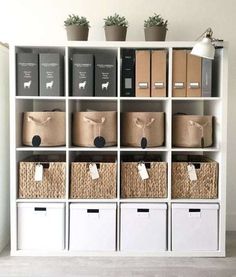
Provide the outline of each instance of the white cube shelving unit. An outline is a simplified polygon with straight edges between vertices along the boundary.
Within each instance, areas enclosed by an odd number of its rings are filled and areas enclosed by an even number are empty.
[[[218,42],[216,52],[218,59],[218,69],[214,77],[214,82],[217,83],[217,88],[213,90],[213,97],[181,98],[172,97],[172,57],[173,49],[191,49],[196,42],[179,42],[172,41],[158,42],[91,42],[66,42],[60,45],[44,44],[16,44],[10,46],[10,72],[11,82],[10,105],[11,111],[10,115],[11,131],[10,138],[11,154],[11,255],[25,255],[88,256],[102,255],[107,256],[203,256],[225,256],[225,230],[226,208],[226,158],[227,136],[227,110],[228,44],[224,42]],[[120,69],[121,65],[120,54],[122,48],[147,49],[168,49],[168,97],[160,98],[121,97],[120,90]],[[69,250],[69,215],[71,203],[114,203],[117,207],[116,251],[106,252],[81,252]],[[120,207],[122,203],[167,203],[167,251],[153,252],[131,252],[120,251]],[[39,251],[19,250],[17,239],[17,203],[65,203],[65,249],[60,251]],[[214,203],[219,205],[219,249],[215,251],[173,251],[171,243],[172,236],[171,215],[171,208],[173,203]],[[59,52],[65,55],[65,92],[63,97],[25,97],[16,95],[16,53],[28,51],[37,53],[46,52]],[[59,153],[66,154],[67,167],[66,188],[66,194],[64,199],[18,199],[18,162],[29,155],[39,153]],[[75,156],[86,152],[101,153],[101,154],[112,153],[117,155],[117,197],[113,199],[69,199],[69,166]],[[142,153],[143,151],[161,155],[163,160],[168,163],[168,197],[163,199],[122,199],[120,195],[120,162],[122,155]],[[117,97],[71,97],[69,60],[74,52],[87,53],[97,53],[105,51],[110,51],[117,54]],[[219,166],[218,199],[171,199],[171,169],[172,155],[178,153],[203,154],[217,161]],[[117,147],[110,147],[101,149],[76,147],[71,144],[71,116],[73,112],[87,109],[114,110],[118,111],[117,124],[117,132],[118,136]],[[143,149],[120,147],[120,111],[165,111],[165,144],[161,147]],[[39,111],[58,108],[66,112],[66,147],[27,147],[22,145],[22,113],[26,111]],[[215,130],[214,145],[208,148],[172,148],[172,115],[177,112],[184,112],[193,114],[214,115],[215,119],[214,130]]]

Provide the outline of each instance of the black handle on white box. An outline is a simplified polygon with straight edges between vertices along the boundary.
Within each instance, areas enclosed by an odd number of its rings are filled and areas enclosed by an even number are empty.
[[[189,209],[189,213],[197,213],[201,212],[201,209]]]
[[[138,213],[149,213],[149,209],[145,209],[139,208],[137,210]]]
[[[87,209],[87,213],[99,213],[99,209]]]
[[[40,211],[38,212],[42,211],[46,211],[48,209],[45,207],[35,207],[34,210],[36,211]]]

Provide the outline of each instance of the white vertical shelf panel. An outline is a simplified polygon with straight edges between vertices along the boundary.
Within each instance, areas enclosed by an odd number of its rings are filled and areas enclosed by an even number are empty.
[[[120,190],[121,192],[121,185],[120,166],[121,161],[120,152],[121,143],[120,140],[120,125],[121,127],[120,118],[120,108],[121,102],[120,104],[121,88],[121,78],[120,74],[121,62],[121,50],[119,47],[117,50],[117,98],[118,96],[117,105],[117,144],[118,148],[117,155],[117,200],[118,198],[117,205],[117,226],[116,233],[117,231],[116,246],[118,252],[120,249],[120,203],[119,201],[121,197]]]
[[[11,253],[16,252],[17,248],[17,209],[16,205],[17,191],[17,176],[16,171],[17,173],[16,158],[16,104],[15,100],[16,90],[16,65],[15,56],[16,50],[15,46],[10,46],[10,102],[10,145],[11,167],[11,173],[10,177],[11,193],[10,197],[11,205]]]
[[[223,65],[220,73],[222,82],[221,80],[220,95],[222,96],[221,111],[221,149],[220,153],[221,157],[220,162],[220,177],[219,181],[220,197],[221,198],[220,205],[220,210],[219,233],[219,251],[225,255],[226,236],[225,238],[226,226],[226,195],[227,173],[227,122],[228,100],[228,43],[225,43],[222,56],[222,61]]]
[[[167,120],[169,123],[167,131],[168,136],[169,140],[168,145],[168,200],[167,221],[167,227],[168,233],[167,235],[168,251],[171,251],[171,200],[171,189],[172,177],[171,173],[172,155],[171,148],[172,150],[172,99],[172,66],[173,54],[173,50],[170,46],[168,53],[168,58],[169,56],[168,63],[168,88],[169,108],[167,118]]]
[[[70,116],[69,111],[69,51],[68,47],[65,47],[65,63],[64,61],[65,66],[65,70],[64,72],[65,76],[64,91],[66,99],[65,107],[66,115],[66,196],[65,215],[65,249],[69,251],[69,205],[68,201],[69,197],[69,193],[70,175],[69,177],[70,168],[69,170],[70,164],[70,156],[69,147],[70,141],[69,137],[70,133],[70,129],[69,116]]]

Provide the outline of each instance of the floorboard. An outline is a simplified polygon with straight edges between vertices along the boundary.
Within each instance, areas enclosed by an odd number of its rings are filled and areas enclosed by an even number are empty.
[[[0,255],[0,277],[101,277],[186,277],[236,277],[236,232],[229,232],[227,235],[227,258],[144,258],[140,257],[134,258],[120,257],[106,258],[96,257],[94,258],[86,257],[9,257],[9,249],[5,249]]]

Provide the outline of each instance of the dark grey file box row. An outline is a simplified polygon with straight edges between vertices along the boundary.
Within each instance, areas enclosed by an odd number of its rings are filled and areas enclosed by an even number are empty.
[[[17,53],[17,96],[63,96],[64,92],[64,57],[58,53],[42,53],[38,54],[34,53]]]
[[[117,75],[116,77],[117,70],[116,55],[108,53],[100,54],[102,53],[94,55],[92,54],[74,54],[72,57],[72,96],[81,96],[87,97],[91,96],[106,97],[116,97],[116,83]]]
[[[203,58],[202,61],[202,97],[211,97],[212,95],[212,60],[207,59]]]

